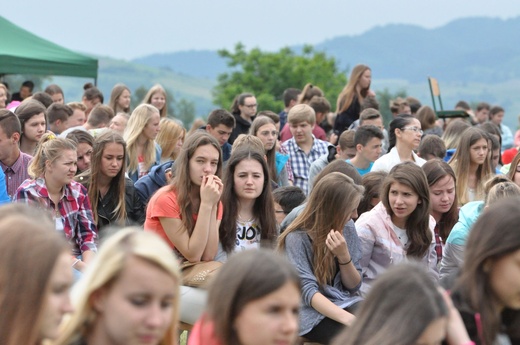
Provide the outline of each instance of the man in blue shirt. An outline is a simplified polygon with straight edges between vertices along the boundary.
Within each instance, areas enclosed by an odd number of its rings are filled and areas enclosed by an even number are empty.
[[[371,125],[358,127],[355,134],[354,141],[356,148],[356,156],[349,160],[345,160],[350,164],[353,165],[360,174],[362,176],[370,171],[375,160],[377,160],[380,156],[382,148],[382,140],[385,138],[382,132],[378,127]]]

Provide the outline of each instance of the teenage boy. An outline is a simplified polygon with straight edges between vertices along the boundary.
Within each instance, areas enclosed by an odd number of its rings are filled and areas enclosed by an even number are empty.
[[[226,110],[222,109],[216,109],[209,114],[205,128],[206,131],[215,138],[216,138],[220,145],[222,150],[223,160],[225,162],[230,158],[232,145],[228,143],[228,140],[235,127],[235,117],[231,113]]]
[[[69,119],[73,114],[74,112],[72,108],[64,104],[57,103],[53,103],[47,110],[47,116],[49,124],[49,130],[58,135],[63,132],[70,127],[73,127],[69,123]]]
[[[377,127],[383,132],[384,138],[382,144],[382,150],[381,154],[387,153],[389,145],[389,138],[388,133],[383,124],[383,119],[381,113],[377,110],[373,108],[365,108],[360,114],[359,125],[362,126],[369,125],[373,125]]]
[[[299,104],[290,109],[288,116],[288,124],[293,137],[282,144],[282,147],[290,154],[290,162],[294,177],[294,184],[299,187],[307,194],[308,190],[309,170],[312,163],[321,156],[328,153],[328,143],[324,141],[315,138],[312,132],[316,122],[315,112],[311,107],[305,104]]]
[[[21,125],[19,119],[15,114],[3,108],[0,112],[0,162],[1,174],[5,176],[4,186],[0,185],[0,204],[5,199],[5,195],[1,192],[5,190],[11,199],[17,189],[26,179],[30,178],[27,168],[32,157],[20,151],[19,144],[21,133]]]
[[[352,158],[347,160],[347,162],[355,167],[360,174],[362,176],[370,171],[375,160],[377,160],[380,156],[382,148],[382,142],[384,138],[382,131],[378,127],[371,125],[366,126],[360,126],[356,131],[354,139],[356,150],[356,155]]]
[[[325,97],[314,96],[308,104],[314,110],[316,118],[316,124],[312,130],[312,134],[317,138],[326,142],[327,138],[325,131],[319,125],[330,111],[330,104]],[[282,142],[286,141],[292,137],[292,135],[289,126],[285,126],[280,133],[280,141]]]

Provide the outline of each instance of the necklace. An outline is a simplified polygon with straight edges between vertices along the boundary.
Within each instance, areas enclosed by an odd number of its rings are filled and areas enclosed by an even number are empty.
[[[238,221],[242,223],[248,223],[252,222],[255,218],[253,215],[250,219],[246,220],[239,214],[238,215]]]

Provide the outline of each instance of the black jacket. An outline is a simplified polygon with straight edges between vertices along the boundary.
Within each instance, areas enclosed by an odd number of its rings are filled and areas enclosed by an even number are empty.
[[[136,192],[134,185],[131,179],[125,177],[125,206],[127,215],[125,225],[134,225],[143,226],[145,219],[145,208]],[[116,219],[114,212],[118,202],[115,186],[111,186],[107,194],[98,201],[97,211],[98,215],[98,229],[101,238],[103,235],[103,228],[107,226],[116,224]]]
[[[237,137],[241,134],[248,134],[252,123],[244,119],[239,115],[234,115],[236,124],[228,140],[228,143],[232,145]],[[253,121],[255,117],[254,116],[251,120]]]

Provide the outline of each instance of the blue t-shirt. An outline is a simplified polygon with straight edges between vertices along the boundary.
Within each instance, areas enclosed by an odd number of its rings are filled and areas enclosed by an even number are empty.
[[[364,176],[362,175],[366,174],[371,171],[372,168],[374,163],[372,161],[369,165],[368,168],[364,169],[361,169],[356,167],[351,163],[350,159],[347,159],[346,162],[354,166],[361,176]]]

